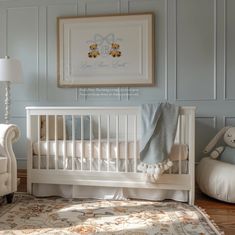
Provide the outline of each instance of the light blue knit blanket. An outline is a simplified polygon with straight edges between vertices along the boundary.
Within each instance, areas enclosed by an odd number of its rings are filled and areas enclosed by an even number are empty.
[[[140,154],[140,158],[141,162],[138,166],[138,170],[145,172],[147,176],[149,181],[155,182],[161,174],[172,166],[172,162],[168,159],[175,137],[177,126],[179,111],[179,107],[175,105],[168,103],[161,103],[159,104],[146,104],[141,106],[141,131]]]

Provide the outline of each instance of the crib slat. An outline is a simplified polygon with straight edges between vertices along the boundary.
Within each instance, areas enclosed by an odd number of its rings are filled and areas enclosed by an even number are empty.
[[[188,118],[189,119],[188,132],[190,138],[188,139],[189,151],[189,162],[188,173],[190,176],[190,185],[189,198],[189,202],[192,206],[194,204],[195,196],[195,112],[191,112]]]
[[[128,158],[127,160],[128,154],[128,115],[125,115],[125,172],[128,172],[128,161],[127,163]]]
[[[181,143],[184,144],[185,142],[185,129],[186,125],[185,127],[186,116],[184,115],[182,115],[181,118],[181,130],[180,130],[182,134],[181,137]]]
[[[98,169],[99,173],[101,169],[100,163],[101,165],[101,160],[100,162],[101,158],[101,117],[99,114],[98,119]]]
[[[37,136],[38,142],[38,169],[42,168],[41,167],[41,117],[39,114],[37,117],[37,128],[38,138]]]
[[[188,147],[189,145],[189,138],[190,140],[189,135],[190,137],[189,132],[189,124],[190,120],[189,117],[190,117],[189,115],[185,115],[184,131],[184,145],[185,143]],[[186,165],[187,168],[189,168],[189,165]],[[183,173],[186,174],[187,174],[187,170],[186,172]],[[188,160],[187,162],[189,162]]]
[[[110,170],[110,117],[111,116],[107,115],[107,147],[106,151],[107,151],[106,155],[108,164],[107,169],[108,173]]]
[[[66,133],[66,119],[64,114],[63,117],[63,169],[66,169],[66,165],[67,153],[67,148]]]
[[[181,114],[179,117],[180,122],[179,129],[179,140],[180,146],[183,142],[183,137],[184,139],[183,132],[184,132],[183,127],[184,129],[183,124],[183,117]],[[181,147],[179,149],[178,162],[178,166],[179,168],[178,173],[180,176],[182,172],[181,165],[182,165],[181,162],[181,157],[182,153],[181,151]]]
[[[82,172],[83,168],[83,164],[84,150],[84,122],[83,115],[81,115],[80,119],[81,117],[81,168],[80,168]]]
[[[189,144],[188,140],[189,138],[189,130],[188,132],[189,128],[189,124],[190,120],[189,118],[190,116],[189,115],[185,115],[185,126],[184,130],[185,134],[184,144]]]
[[[33,138],[32,140],[33,134],[33,124],[32,126],[33,120],[32,122],[33,116],[31,116],[29,109],[28,111],[27,109],[26,114],[26,121],[27,133],[26,131],[27,139],[27,192],[31,194],[32,192],[32,169],[34,168],[33,163],[33,146],[32,148],[33,142]]]
[[[90,157],[89,155],[90,159],[89,163],[90,161],[90,167],[89,168],[91,172],[92,170],[92,152],[93,148],[92,137],[92,117],[90,114],[90,134],[89,132],[90,136]]]
[[[179,128],[180,136],[180,144],[184,144],[185,142],[185,115],[180,115],[180,130]],[[179,173],[181,176],[182,172],[182,150],[180,147],[179,156]]]
[[[50,151],[49,138],[49,117],[50,116],[46,115],[46,144],[47,148],[46,161],[46,169],[49,169],[49,155]]]
[[[180,118],[182,114],[180,114],[178,118],[177,126],[175,139],[174,143],[180,144],[180,138],[181,124],[181,118]],[[171,167],[168,172],[170,174],[172,174],[172,167]]]
[[[58,131],[57,119],[57,115],[54,116],[55,120],[55,160],[54,158],[55,164],[55,168],[57,171],[58,167],[58,136],[57,129]]]
[[[74,170],[75,166],[75,161],[74,163],[75,159],[75,124],[74,115],[72,115],[72,170]]]
[[[120,116],[116,115],[116,121],[115,119],[116,125],[116,172],[120,171],[119,170],[119,117]]]
[[[134,159],[134,172],[136,172],[137,168],[137,117],[135,114],[134,117],[133,127],[134,133],[134,144],[133,148],[134,147],[133,151],[134,151],[133,153],[134,157],[133,155]]]

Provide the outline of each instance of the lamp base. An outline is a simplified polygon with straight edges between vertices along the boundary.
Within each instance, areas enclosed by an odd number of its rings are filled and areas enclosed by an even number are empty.
[[[6,124],[10,123],[9,122],[10,114],[10,83],[11,82],[7,81],[5,83],[5,112],[4,119]]]

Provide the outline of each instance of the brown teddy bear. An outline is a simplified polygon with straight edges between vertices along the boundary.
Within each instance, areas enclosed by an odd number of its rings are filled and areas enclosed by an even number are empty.
[[[97,44],[95,43],[93,44],[92,44],[89,46],[90,50],[88,53],[88,57],[91,58],[95,58],[100,55],[99,50],[98,52]]]
[[[121,51],[117,49],[121,48],[120,47],[120,45],[116,43],[112,43],[111,45],[111,49],[109,53],[109,55],[111,55],[113,57],[120,57],[121,55]]]

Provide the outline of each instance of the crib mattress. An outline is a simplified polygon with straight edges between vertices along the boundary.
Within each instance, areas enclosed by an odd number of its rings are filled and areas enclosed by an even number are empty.
[[[128,141],[126,144],[125,141],[120,140],[117,149],[116,140],[111,138],[109,142],[107,142],[107,139],[102,139],[100,143],[101,145],[99,152],[99,141],[95,139],[90,142],[85,140],[84,141],[76,140],[74,145],[75,153],[74,152],[75,157],[81,157],[83,154],[83,158],[89,159],[91,155],[93,159],[99,159],[99,155],[101,159],[108,159],[108,152],[110,153],[109,156],[110,159],[125,159],[127,156],[127,159],[131,159],[135,158],[134,151],[135,146],[134,141]],[[41,141],[39,142],[33,142],[33,154],[36,155],[41,155],[41,156],[45,155],[56,156],[56,141]],[[174,144],[171,151],[169,157],[172,161],[176,161],[180,159],[183,160],[188,160],[188,146],[185,144]],[[71,157],[73,154],[73,141],[67,141],[57,140],[57,156],[66,156]],[[139,153],[139,144],[137,141],[136,152]],[[137,158],[139,158],[138,154]]]

